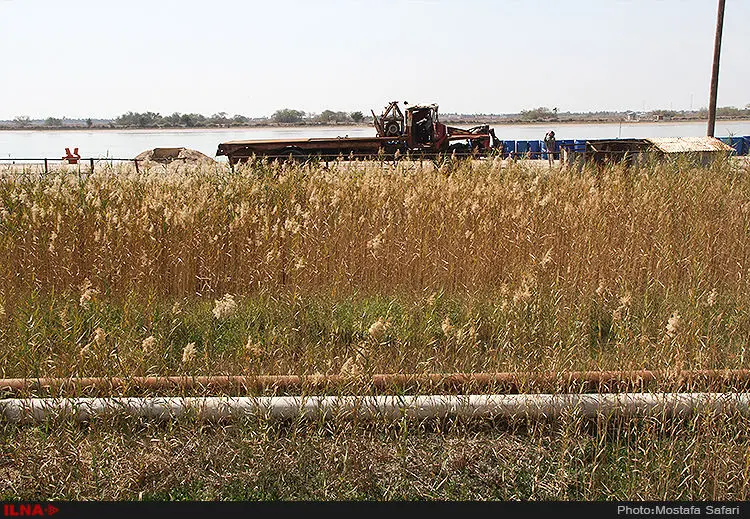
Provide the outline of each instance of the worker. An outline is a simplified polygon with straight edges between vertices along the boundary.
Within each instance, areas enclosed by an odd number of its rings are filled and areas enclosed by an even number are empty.
[[[419,142],[423,144],[429,143],[432,139],[432,119],[428,113],[424,118],[417,122],[417,126],[419,129]]]
[[[553,164],[555,156],[556,143],[555,132],[551,130],[544,136],[544,141],[547,152],[548,161],[551,168]]]
[[[81,157],[76,146],[74,149],[73,153],[70,152],[70,148],[66,147],[65,149],[66,155],[62,159],[66,161],[70,164],[77,164]]]

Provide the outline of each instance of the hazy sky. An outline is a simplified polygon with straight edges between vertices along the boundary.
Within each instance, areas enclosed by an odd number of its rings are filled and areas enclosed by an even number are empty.
[[[316,113],[326,109],[378,113],[389,100],[406,100],[412,103],[438,102],[443,112],[476,113],[512,113],[539,106],[556,107],[561,111],[684,109],[708,106],[717,0],[251,0],[178,0],[0,0],[0,45],[3,61],[0,85],[0,120],[25,115],[32,117],[114,117],[126,111],[220,113],[265,116],[284,106]],[[750,102],[750,0],[726,0],[718,105],[743,107]]]

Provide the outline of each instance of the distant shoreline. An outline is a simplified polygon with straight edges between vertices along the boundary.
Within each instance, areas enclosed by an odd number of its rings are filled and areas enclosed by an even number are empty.
[[[294,123],[290,124],[255,124],[238,126],[166,127],[115,127],[105,126],[83,127],[39,127],[15,128],[0,126],[0,131],[55,132],[118,132],[137,131],[160,132],[170,131],[181,132],[228,131],[237,131],[257,129],[306,128],[373,128],[372,124],[315,124]],[[707,119],[688,119],[621,121],[604,121],[596,119],[568,121],[498,121],[468,120],[454,121],[449,118],[445,124],[459,126],[482,125],[486,124],[492,126],[527,126],[532,127],[539,126],[548,127],[586,125],[609,125],[613,126],[626,125],[632,126],[645,125],[664,125],[690,123],[707,123]],[[750,118],[717,118],[717,121],[725,122],[750,122]]]

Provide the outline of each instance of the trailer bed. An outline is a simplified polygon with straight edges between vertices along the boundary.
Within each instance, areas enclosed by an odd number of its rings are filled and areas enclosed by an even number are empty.
[[[347,156],[353,154],[357,156],[377,155],[381,150],[387,153],[393,153],[403,145],[404,139],[400,137],[336,137],[334,138],[313,138],[285,140],[281,139],[271,140],[237,140],[220,143],[216,155],[226,155],[232,163],[246,160],[253,155],[262,156],[280,157],[287,156],[316,155],[326,157]]]

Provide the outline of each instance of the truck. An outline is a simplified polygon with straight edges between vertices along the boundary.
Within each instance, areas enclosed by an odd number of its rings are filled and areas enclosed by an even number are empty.
[[[439,119],[438,104],[410,105],[405,101],[403,111],[397,101],[391,101],[379,116],[371,110],[376,133],[375,137],[353,137],[317,138],[286,140],[242,140],[223,142],[218,145],[216,156],[226,156],[232,165],[246,161],[252,157],[262,157],[303,160],[315,157],[325,160],[341,159],[345,160],[362,159],[411,157],[418,158],[434,158],[441,155],[483,157],[495,151],[502,151],[502,141],[498,140],[493,129],[486,125],[463,129],[445,125]]]

